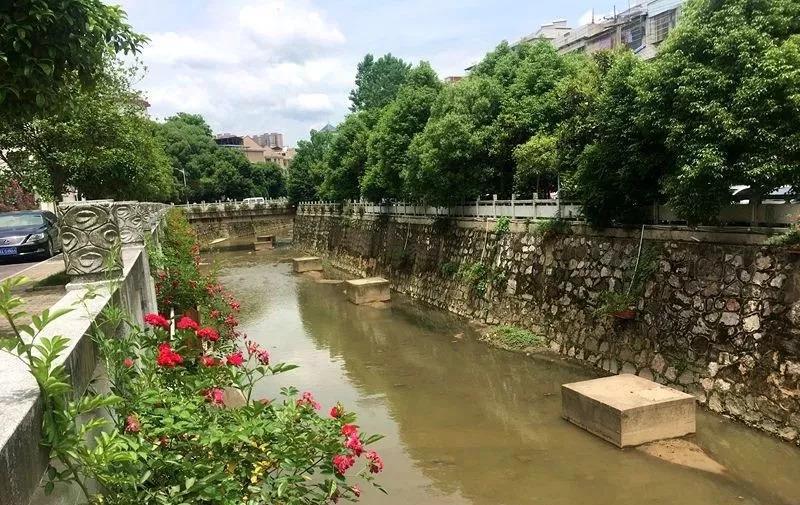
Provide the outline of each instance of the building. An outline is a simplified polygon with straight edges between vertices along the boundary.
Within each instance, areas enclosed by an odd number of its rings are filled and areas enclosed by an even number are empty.
[[[260,146],[270,148],[283,148],[284,146],[283,134],[276,132],[272,132],[270,133],[265,133],[258,135],[253,135],[252,137]]]
[[[562,19],[543,25],[535,32],[521,39],[519,43],[545,40],[551,43],[561,53],[582,52],[589,53],[626,46],[644,59],[655,57],[658,46],[666,39],[669,32],[676,26],[684,0],[648,0],[622,11],[573,29]]]
[[[222,147],[231,148],[241,150],[248,160],[253,163],[262,162],[274,162],[286,172],[294,156],[295,152],[295,148],[275,147],[265,147],[261,145],[251,136],[239,136],[228,133],[215,135],[215,142]],[[282,143],[282,134],[277,134],[281,136]]]

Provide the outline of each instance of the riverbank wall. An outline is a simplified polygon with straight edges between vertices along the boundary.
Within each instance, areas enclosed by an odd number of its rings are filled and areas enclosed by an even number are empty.
[[[766,237],[756,234],[664,229],[632,230],[613,229],[598,231],[575,225],[569,234],[542,236],[531,224],[513,220],[506,231],[498,231],[497,220],[366,217],[301,212],[295,217],[294,247],[323,256],[334,265],[359,276],[380,275],[390,279],[393,289],[428,304],[486,323],[521,327],[542,335],[551,349],[611,373],[634,373],[692,394],[708,408],[798,444],[800,437],[800,255],[760,245]],[[626,291],[636,265],[641,239],[652,272],[643,283],[633,321],[598,313],[605,291]]]

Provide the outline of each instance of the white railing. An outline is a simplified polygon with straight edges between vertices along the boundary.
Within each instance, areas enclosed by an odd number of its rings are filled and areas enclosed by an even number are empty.
[[[481,218],[507,217],[530,220],[560,218],[575,221],[583,221],[582,205],[573,201],[560,201],[555,199],[505,200],[493,199],[491,200],[477,200],[468,204],[445,207],[429,206],[402,202],[379,204],[355,201],[342,203],[321,201],[300,202],[297,209],[297,215],[325,215],[329,214],[362,215],[385,215],[431,217],[442,216]],[[797,223],[800,218],[800,203],[763,203],[755,207],[749,204],[734,204],[723,206],[717,219],[720,224],[781,226],[789,226]],[[652,208],[651,224],[681,224],[685,223],[672,209],[665,205]]]
[[[469,204],[441,207],[399,202],[395,203],[378,204],[365,202],[353,202],[340,203],[316,201],[312,202],[301,202],[298,206],[297,214],[302,215],[346,214],[363,215],[384,215],[432,217],[441,216],[464,217],[506,217],[526,219],[553,218],[559,217],[571,220],[582,220],[581,206],[575,202],[570,202],[548,199],[515,200],[494,200],[477,200]]]
[[[278,210],[286,210],[291,206],[287,198],[279,198],[277,199],[270,199],[263,202],[255,203],[246,203],[241,201],[211,202],[205,202],[190,204],[184,204],[175,207],[182,208],[193,214],[202,213],[215,213],[228,212],[269,210],[273,211]]]

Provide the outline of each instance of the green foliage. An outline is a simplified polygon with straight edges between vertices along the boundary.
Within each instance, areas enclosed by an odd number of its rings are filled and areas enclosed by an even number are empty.
[[[495,232],[499,235],[505,235],[510,231],[510,227],[511,221],[509,217],[504,216],[497,219],[495,226]]]
[[[595,315],[600,316],[609,315],[631,309],[638,299],[638,295],[633,293],[626,292],[610,291],[607,290],[600,293],[598,297],[598,307],[595,311]]]
[[[69,87],[69,103],[50,114],[41,114],[27,122],[10,121],[0,126],[0,148],[12,151],[11,155],[4,157],[12,173],[27,186],[32,187],[45,198],[58,200],[68,187],[75,188],[81,195],[91,199],[108,198],[123,200],[165,201],[171,199],[175,192],[168,160],[158,142],[154,123],[148,118],[140,96],[132,87],[133,82],[140,77],[138,69],[115,61],[107,61],[104,74],[94,76],[95,85],[89,89],[74,84]]]
[[[363,111],[349,114],[337,128],[337,132],[324,156],[325,170],[325,175],[319,190],[320,196],[323,200],[341,201],[358,198],[360,194],[360,180],[366,168],[367,154],[367,144],[370,130],[374,124],[376,113],[372,111]]]
[[[525,350],[542,347],[544,343],[543,337],[521,328],[513,326],[500,326],[486,336],[488,340],[504,348],[514,350]]]
[[[516,193],[524,194],[539,193],[540,182],[542,177],[556,173],[557,167],[557,155],[556,148],[557,140],[555,136],[542,133],[538,133],[524,143],[519,145],[514,149],[513,154],[516,164],[516,168],[514,176],[514,189]]]
[[[295,203],[303,201],[315,201],[320,200],[319,189],[325,179],[326,167],[324,159],[326,153],[329,149],[336,135],[336,131],[320,131],[312,130],[308,141],[302,139],[298,143],[295,156],[291,164],[287,184],[289,200]]]
[[[373,54],[367,54],[357,67],[355,82],[356,87],[350,93],[351,111],[355,112],[364,110],[379,109],[389,104],[396,96],[401,86],[405,81],[410,69],[410,65],[389,53],[375,60]]]
[[[107,55],[122,52],[126,54],[138,52],[147,39],[134,32],[126,22],[124,10],[117,6],[107,5],[99,0],[66,0],[45,2],[37,0],[6,0],[0,4],[0,122],[14,121],[27,122],[37,115],[54,113],[70,100],[73,88],[85,91],[104,76]]]
[[[800,245],[800,227],[795,226],[783,233],[770,237],[765,243],[766,245],[779,246],[796,246]]]
[[[600,293],[598,307],[595,311],[595,315],[607,315],[631,309],[641,297],[645,289],[646,283],[656,272],[660,255],[658,248],[654,246],[644,246],[634,266],[634,270],[628,282],[628,288],[620,291],[607,290]]]
[[[719,207],[730,201],[730,185],[748,184],[759,194],[764,194],[783,184],[800,186],[800,151],[797,147],[800,143],[800,3],[794,0],[696,0],[687,4],[678,27],[662,46],[658,56],[650,66],[641,87],[646,103],[646,113],[642,124],[656,131],[663,137],[674,166],[670,167],[665,189],[670,205],[691,222],[712,222]]]
[[[468,262],[461,265],[459,271],[459,275],[462,279],[470,288],[473,292],[479,296],[483,296],[486,292],[491,283],[491,271],[487,266],[480,262]]]
[[[409,170],[408,148],[415,135],[422,131],[429,117],[431,108],[441,87],[441,83],[436,74],[427,62],[422,62],[410,71],[405,82],[400,88],[396,98],[388,104],[382,112],[375,128],[369,135],[368,146],[367,167],[360,184],[362,194],[371,201],[379,201],[385,198],[398,199],[403,198],[403,173]]]
[[[568,221],[558,218],[546,219],[537,220],[534,224],[533,233],[545,239],[551,239],[557,237],[571,234],[572,230],[571,225]]]
[[[440,271],[444,277],[454,277],[459,272],[459,268],[458,263],[450,261],[442,263],[440,267]]]

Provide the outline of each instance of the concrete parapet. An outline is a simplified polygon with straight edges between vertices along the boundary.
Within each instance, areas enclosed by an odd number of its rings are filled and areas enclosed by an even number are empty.
[[[345,283],[345,294],[349,301],[356,304],[363,304],[375,302],[383,302],[391,300],[390,289],[390,284],[388,280],[378,277],[371,277],[371,278],[348,280]]]
[[[312,271],[323,271],[321,259],[318,257],[300,257],[292,259],[293,265],[293,271],[296,273],[300,273]]]
[[[695,398],[690,395],[631,374],[622,374],[614,376],[562,385],[562,413],[564,418],[594,434],[620,447],[634,446],[657,440],[679,437],[695,432]]]
[[[63,204],[59,208],[61,215],[59,221],[66,273],[74,278],[87,281],[103,279],[122,270],[122,264],[118,252],[121,244],[119,227],[113,213],[112,201],[98,200]]]

